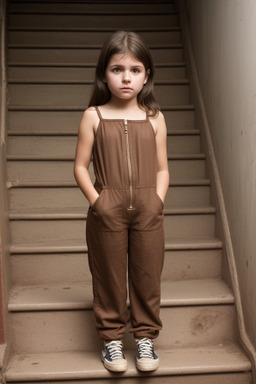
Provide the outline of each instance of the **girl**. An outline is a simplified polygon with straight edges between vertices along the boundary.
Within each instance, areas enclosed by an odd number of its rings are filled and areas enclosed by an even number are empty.
[[[134,336],[138,347],[137,368],[143,371],[152,371],[159,367],[159,359],[155,353],[152,340],[157,337],[162,325],[159,315],[160,309],[160,280],[164,256],[163,206],[169,183],[169,178],[166,148],[166,124],[153,95],[153,81],[154,69],[149,51],[140,37],[136,33],[120,31],[110,36],[104,44],[97,65],[95,82],[89,106],[82,118],[79,129],[74,171],[77,182],[90,204],[86,226],[89,264],[93,280],[94,308],[97,329],[104,342],[102,358],[105,367],[111,371],[122,372],[127,369],[127,361],[123,353],[122,339],[127,327],[127,267],[130,304],[130,331]],[[92,154],[96,182],[92,184],[88,170]]]

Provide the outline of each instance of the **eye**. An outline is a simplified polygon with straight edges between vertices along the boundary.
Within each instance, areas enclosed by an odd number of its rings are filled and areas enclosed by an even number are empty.
[[[133,68],[132,72],[135,73],[140,73],[141,72],[139,68]]]
[[[120,72],[120,68],[116,68],[118,67],[112,69],[113,74],[114,73],[119,73]]]

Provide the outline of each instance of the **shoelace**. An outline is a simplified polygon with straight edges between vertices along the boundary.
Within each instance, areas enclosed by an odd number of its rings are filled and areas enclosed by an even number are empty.
[[[138,352],[139,358],[154,358],[153,348],[153,344],[152,340],[151,340],[147,338],[143,338],[143,339],[137,341],[138,348]]]
[[[123,359],[123,344],[121,341],[115,340],[110,342],[109,342],[105,344],[105,346],[107,349],[109,353],[110,357],[112,360],[119,359]]]

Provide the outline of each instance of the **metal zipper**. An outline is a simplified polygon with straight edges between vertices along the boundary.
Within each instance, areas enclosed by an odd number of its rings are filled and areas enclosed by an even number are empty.
[[[128,210],[134,210],[133,203],[133,196],[132,177],[132,170],[130,152],[129,142],[128,133],[127,121],[125,118],[124,123],[124,125],[126,141],[126,147],[127,157],[128,167],[129,185],[129,196],[130,198]]]

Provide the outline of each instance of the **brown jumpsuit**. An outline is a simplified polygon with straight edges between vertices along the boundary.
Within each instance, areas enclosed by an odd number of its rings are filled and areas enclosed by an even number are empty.
[[[93,279],[94,309],[96,320],[96,327],[102,339],[109,341],[122,339],[125,332],[128,318],[127,305],[127,264],[131,316],[131,326],[130,330],[136,338],[156,338],[162,325],[159,315],[160,309],[160,282],[164,256],[163,203],[156,191],[156,181],[157,165],[155,132],[148,117],[144,120],[104,119],[96,107],[100,120],[96,135],[93,150],[93,163],[96,180],[95,187],[100,195],[93,206],[89,208],[86,227],[86,236],[88,247],[89,264]]]

